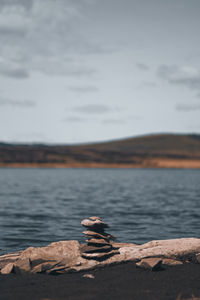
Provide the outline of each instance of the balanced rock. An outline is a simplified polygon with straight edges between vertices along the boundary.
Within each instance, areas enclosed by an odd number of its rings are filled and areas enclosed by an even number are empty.
[[[81,223],[82,225],[88,229],[88,230],[83,232],[87,239],[86,238],[87,245],[82,245],[80,249],[81,251],[81,256],[88,259],[93,259],[100,260],[105,259],[113,255],[119,253],[117,249],[119,248],[113,248],[112,244],[110,241],[114,240],[114,237],[104,231],[105,228],[109,228],[107,224],[103,222],[101,218],[96,216],[92,216],[87,219],[84,219]]]

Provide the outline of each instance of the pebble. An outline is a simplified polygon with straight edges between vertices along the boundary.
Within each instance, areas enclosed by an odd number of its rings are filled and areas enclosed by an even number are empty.
[[[96,277],[92,274],[84,274],[83,277],[85,278],[94,279]]]

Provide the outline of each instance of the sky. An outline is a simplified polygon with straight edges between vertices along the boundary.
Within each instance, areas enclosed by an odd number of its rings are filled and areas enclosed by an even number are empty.
[[[200,133],[200,39],[199,35],[200,23],[200,0],[194,0],[4,0],[0,0],[0,141],[5,142],[30,143],[49,143],[68,144],[110,140],[154,133]]]

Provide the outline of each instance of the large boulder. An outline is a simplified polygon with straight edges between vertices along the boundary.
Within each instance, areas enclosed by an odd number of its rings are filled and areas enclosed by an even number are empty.
[[[63,269],[63,268],[68,270],[72,266],[76,265],[79,260],[80,255],[80,251],[79,249],[80,245],[78,241],[62,241],[58,242],[55,242],[45,247],[30,247],[25,250],[18,253],[16,255],[12,254],[5,255],[2,257],[0,257],[0,263],[1,261],[0,268],[2,273],[6,274],[12,272],[16,273],[29,272],[37,273],[44,272],[53,268],[56,266]],[[10,267],[13,265],[13,268]]]
[[[68,266],[72,266],[75,262],[76,263],[77,259],[80,255],[80,245],[78,241],[73,240],[71,241],[61,241],[52,243],[45,247],[30,247],[23,251],[20,257],[23,259],[29,258],[30,259],[32,264],[36,264],[38,261],[42,261],[47,262],[47,261],[58,262],[64,264]]]
[[[123,247],[119,249],[120,253],[121,259],[128,261],[140,259],[147,257],[161,257],[172,258],[176,259],[176,258],[185,260],[187,259],[191,260],[195,257],[196,253],[200,253],[200,239],[196,238],[179,238],[181,239],[162,240],[158,240],[152,241],[142,245],[131,247]]]

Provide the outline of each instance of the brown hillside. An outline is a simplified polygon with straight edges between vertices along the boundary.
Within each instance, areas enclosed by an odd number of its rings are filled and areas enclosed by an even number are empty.
[[[108,142],[92,144],[66,146],[62,145],[55,145],[51,146],[47,145],[32,145],[0,144],[0,166],[33,167],[41,166],[42,167],[164,167],[187,168],[200,168],[200,135],[186,135],[164,134],[160,134],[158,135],[153,135]]]

